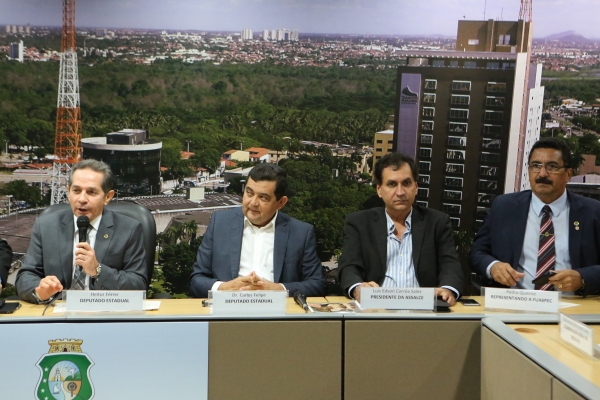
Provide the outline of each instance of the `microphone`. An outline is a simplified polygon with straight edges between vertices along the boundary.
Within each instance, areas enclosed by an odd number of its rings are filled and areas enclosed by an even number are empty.
[[[77,218],[77,226],[79,229],[79,242],[86,242],[87,240],[87,232],[90,222],[89,218],[87,216],[83,215]]]
[[[300,291],[296,291],[293,297],[295,302],[304,309],[305,313],[309,313],[309,307],[307,303],[306,296],[303,292]]]

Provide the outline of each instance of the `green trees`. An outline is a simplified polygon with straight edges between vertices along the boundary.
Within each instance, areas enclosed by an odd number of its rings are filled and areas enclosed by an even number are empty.
[[[39,188],[34,186],[29,186],[25,180],[14,180],[5,184],[2,192],[6,195],[12,195],[15,200],[20,201],[25,201],[29,206],[34,207],[40,206],[45,204],[45,200],[42,196]]]

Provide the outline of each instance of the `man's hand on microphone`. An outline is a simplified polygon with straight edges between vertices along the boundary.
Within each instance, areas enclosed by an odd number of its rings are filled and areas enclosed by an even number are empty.
[[[89,243],[85,242],[81,242],[76,245],[77,249],[75,253],[75,261],[76,265],[81,266],[85,273],[93,277],[96,276],[96,269],[99,264],[95,256],[94,250]]]
[[[63,290],[63,286],[56,276],[47,276],[41,279],[38,285],[35,290],[39,299],[43,301],[48,300],[52,296],[57,293]]]

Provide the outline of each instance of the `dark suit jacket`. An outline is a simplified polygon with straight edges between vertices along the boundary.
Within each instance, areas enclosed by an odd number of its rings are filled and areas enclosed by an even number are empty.
[[[13,253],[11,248],[9,244],[4,240],[0,238],[0,284],[4,287],[6,286],[8,278],[8,272],[11,266]]]
[[[413,251],[413,263],[415,267],[416,277],[421,287],[430,287],[451,286],[460,292],[463,292],[463,275],[453,239],[453,232],[448,215],[438,211],[413,205],[411,232]],[[357,283],[373,281],[382,286],[387,268],[387,223],[384,208],[380,207],[349,214],[346,218],[344,229],[344,240],[342,252],[339,262],[341,287],[346,295],[351,286]]]
[[[298,290],[309,296],[324,296],[326,288],[321,263],[316,254],[316,244],[313,226],[290,217],[279,211],[275,224],[275,236],[273,261],[274,273],[274,282],[284,284],[291,297]],[[239,272],[244,221],[244,216],[240,207],[231,210],[214,212],[197,254],[197,259],[193,266],[193,271],[191,278],[190,292],[192,296],[203,298],[208,297],[208,292],[216,281],[229,281],[238,277]]]
[[[125,290],[147,290],[145,255],[141,223],[124,215],[113,213],[105,208],[98,230],[94,247],[96,257],[102,268],[98,280],[90,279],[90,289]],[[59,279],[65,290],[71,286],[73,266],[74,220],[72,210],[67,210],[41,215],[37,218],[32,230],[30,245],[18,273],[16,281],[17,292],[23,300],[34,302],[33,292],[43,277],[53,275]]]
[[[508,263],[515,269],[518,265],[522,250],[532,192],[526,191],[498,196],[494,201],[483,225],[476,234],[470,253],[470,259],[473,270],[485,278],[488,265],[495,260]],[[570,210],[569,215],[569,251],[572,269],[576,269],[581,275],[585,282],[584,295],[592,294],[600,291],[600,202],[567,191]],[[574,222],[578,222],[577,229]],[[560,235],[561,231],[554,234]]]

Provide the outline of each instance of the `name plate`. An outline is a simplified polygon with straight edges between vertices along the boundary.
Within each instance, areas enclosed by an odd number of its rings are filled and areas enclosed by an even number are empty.
[[[71,290],[63,292],[63,296],[66,292],[66,311],[71,312],[75,311],[79,312],[102,311],[142,311],[145,297],[145,291],[123,291],[79,290]]]
[[[485,287],[485,309],[505,309],[523,311],[546,312],[557,313],[560,302],[560,292],[556,291],[543,291],[531,290],[511,289],[489,288]]]
[[[591,328],[584,324],[566,316],[564,314],[560,314],[560,336],[562,340],[575,347],[587,354],[593,357],[594,355],[593,330]]]
[[[213,306],[213,315],[238,315],[242,314],[263,315],[285,315],[288,295],[288,291],[212,291]]]
[[[382,309],[405,310],[434,310],[435,288],[383,288],[361,287],[361,296],[360,306],[364,309]]]

